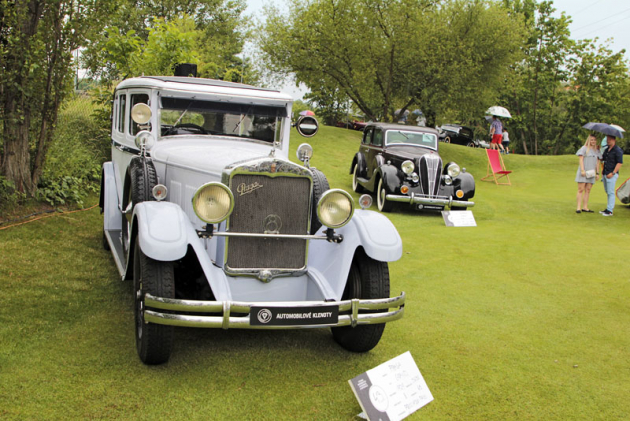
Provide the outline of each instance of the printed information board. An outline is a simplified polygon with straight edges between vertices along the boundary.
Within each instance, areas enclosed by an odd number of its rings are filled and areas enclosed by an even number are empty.
[[[395,421],[402,420],[434,399],[410,353],[407,352],[348,381],[365,414],[370,421]]]
[[[445,222],[446,226],[453,227],[477,227],[472,211],[468,210],[466,211],[442,211],[443,218]]]

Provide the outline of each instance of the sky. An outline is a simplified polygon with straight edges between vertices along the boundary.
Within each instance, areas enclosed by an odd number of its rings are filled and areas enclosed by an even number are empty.
[[[615,52],[626,49],[625,57],[630,60],[630,0],[554,0],[553,5],[557,9],[555,16],[559,17],[563,11],[573,19],[570,25],[571,37],[576,40],[588,38],[593,39],[597,37],[600,44],[608,39],[612,39],[609,47]],[[264,5],[270,3],[270,0],[247,0],[246,14],[256,17],[262,17],[262,10]],[[283,86],[274,87],[290,95],[295,99],[301,99],[305,91],[294,86],[290,83]],[[286,3],[282,0],[276,0],[272,3],[280,7]]]

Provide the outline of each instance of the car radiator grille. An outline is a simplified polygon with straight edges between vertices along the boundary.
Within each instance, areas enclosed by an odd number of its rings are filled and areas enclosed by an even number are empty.
[[[249,233],[272,233],[306,235],[309,230],[311,183],[308,177],[284,176],[269,177],[259,174],[236,174],[231,178],[230,187],[235,199],[234,209],[228,220],[228,230],[232,232]],[[229,237],[227,244],[227,254],[226,263],[228,270],[261,269],[297,270],[306,267],[307,240],[299,239],[236,237]]]
[[[437,196],[438,194],[441,179],[442,161],[438,154],[426,154],[419,158],[418,166],[420,174],[420,182],[422,190],[422,194],[432,197]]]

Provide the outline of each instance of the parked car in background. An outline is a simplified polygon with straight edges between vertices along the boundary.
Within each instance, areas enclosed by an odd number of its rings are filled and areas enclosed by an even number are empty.
[[[472,129],[468,127],[455,124],[445,124],[438,128],[439,134],[439,140],[442,142],[463,145],[469,147],[489,147],[488,143],[474,138],[474,133]]]
[[[380,211],[387,212],[392,210],[395,203],[406,203],[421,209],[441,210],[447,208],[454,210],[463,210],[475,205],[470,199],[475,195],[475,182],[473,177],[453,161],[444,165],[438,151],[438,131],[432,128],[413,126],[402,126],[398,124],[372,123],[366,126],[359,150],[353,158],[350,169],[353,179],[352,184],[355,192],[369,191],[376,194],[377,207]]]
[[[366,352],[378,344],[386,323],[403,317],[405,293],[390,298],[388,262],[400,259],[403,247],[397,230],[384,215],[364,209],[356,210],[352,196],[343,190],[330,189],[325,175],[308,164],[314,150],[306,143],[297,149],[302,166],[288,160],[292,98],[277,91],[228,82],[190,77],[146,77],[129,78],[119,84],[114,92],[111,141],[112,161],[104,163],[99,204],[104,215],[103,246],[111,251],[122,280],[132,280],[135,320],[135,336],[138,355],[145,364],[164,364],[171,354],[174,326],[212,328],[269,329],[331,328],[334,339],[343,347],[354,352]],[[307,116],[296,121],[297,132],[308,138],[318,132],[317,120]]]

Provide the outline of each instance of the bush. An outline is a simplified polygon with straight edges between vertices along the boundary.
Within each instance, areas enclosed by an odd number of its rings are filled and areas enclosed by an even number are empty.
[[[24,199],[25,195],[17,191],[15,187],[14,183],[8,180],[4,177],[0,176],[0,209],[7,209],[16,206],[20,201]]]
[[[36,197],[53,205],[72,203],[76,203],[83,207],[83,201],[89,193],[98,191],[100,178],[100,167],[109,155],[109,128],[104,128],[102,122],[93,116],[97,110],[88,96],[75,96],[66,103],[60,114],[53,141],[50,147],[38,188]]]

